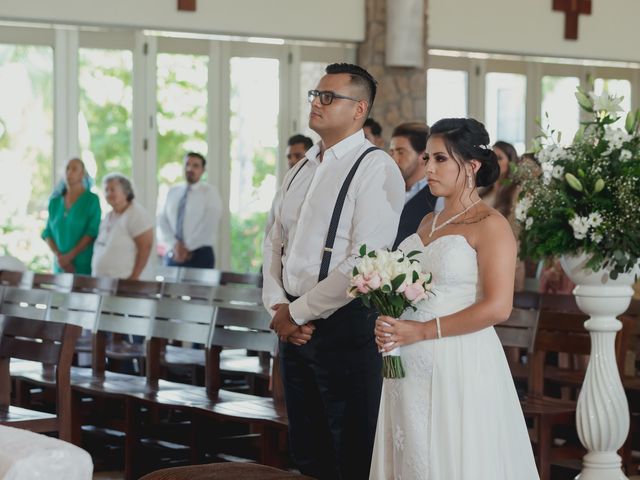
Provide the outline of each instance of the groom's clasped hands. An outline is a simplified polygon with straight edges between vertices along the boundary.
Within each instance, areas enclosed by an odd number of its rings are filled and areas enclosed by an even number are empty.
[[[302,346],[310,340],[315,329],[315,326],[312,321],[304,325],[299,325],[291,318],[289,310],[289,304],[285,303],[276,304],[271,307],[276,313],[274,315],[270,324],[270,329],[276,333],[281,341],[291,343],[298,346]]]

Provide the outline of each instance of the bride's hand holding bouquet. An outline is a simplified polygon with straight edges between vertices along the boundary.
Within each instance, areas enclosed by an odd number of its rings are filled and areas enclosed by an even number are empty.
[[[381,250],[367,251],[366,245],[361,245],[360,254],[352,273],[351,285],[348,291],[349,296],[362,299],[365,306],[375,308],[380,315],[376,323],[376,341],[383,355],[383,377],[388,378],[404,378],[404,372],[398,347],[403,344],[413,343],[420,340],[422,328],[417,328],[421,323],[398,319],[407,308],[416,309],[415,305],[426,298],[431,289],[431,274],[422,272],[419,261],[413,257],[420,251],[413,251],[406,254],[400,250],[393,251]],[[393,335],[384,331],[385,328],[393,328]]]

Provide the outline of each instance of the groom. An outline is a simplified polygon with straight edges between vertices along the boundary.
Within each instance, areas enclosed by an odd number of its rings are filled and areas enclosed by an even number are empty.
[[[360,480],[368,478],[381,390],[381,358],[376,346],[373,333],[375,317],[359,300],[352,300],[346,294],[359,246],[366,243],[368,249],[390,247],[393,243],[404,202],[404,184],[401,174],[392,159],[365,139],[362,128],[375,98],[376,82],[366,70],[352,64],[332,64],[308,98],[311,104],[309,126],[322,138],[287,174],[276,199],[275,222],[265,240],[263,301],[273,315],[271,327],[279,335],[282,372],[289,420],[290,444],[295,461],[303,474],[322,479]]]

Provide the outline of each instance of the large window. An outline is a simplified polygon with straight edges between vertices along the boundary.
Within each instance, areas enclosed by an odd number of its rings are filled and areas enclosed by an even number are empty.
[[[0,223],[0,254],[9,254],[19,258],[33,270],[49,270],[51,265],[48,246],[39,238],[46,222],[48,199],[52,189],[53,141],[53,50],[48,47],[0,45],[0,133]]]
[[[172,54],[162,53],[157,55],[157,125],[158,129],[157,148],[158,209],[162,209],[169,187],[184,181],[183,168],[183,156],[189,151],[200,153],[206,157],[208,151],[206,139],[207,125],[207,102],[208,56],[198,55]]]
[[[432,68],[427,71],[427,123],[430,125],[443,118],[454,117],[466,117],[468,110],[468,101],[467,97],[468,87],[468,73],[464,71],[449,70]]]
[[[575,97],[576,90],[579,85],[579,79],[575,77],[545,76],[542,79],[542,103],[541,107],[542,113],[541,124],[545,131],[553,130],[553,136],[556,141],[559,139],[560,143],[566,145],[571,143],[579,127],[579,107]]]
[[[98,192],[102,199],[102,178],[108,173],[119,172],[131,177],[132,171],[131,137],[132,121],[132,51],[122,50],[80,49],[79,58],[79,83],[80,93],[79,138],[82,158],[90,174],[95,178]]]
[[[238,271],[258,271],[262,264],[262,244],[267,217],[276,189],[276,163],[278,147],[279,83],[279,63],[278,59],[235,57],[230,60],[230,80],[231,84],[230,105],[231,114],[230,131],[231,182],[229,203],[231,215],[231,269]]]
[[[525,149],[525,130],[526,120],[525,116],[526,102],[526,75],[493,72],[486,75],[485,84],[485,123],[492,142],[501,141],[512,143],[519,153],[523,153]]]
[[[325,69],[327,64],[320,62],[301,62],[300,67],[300,95],[298,129],[299,132],[311,138],[316,142],[319,141],[319,135],[309,128],[309,122],[310,104],[308,103],[307,96],[309,90],[315,89],[319,81],[325,74]]]

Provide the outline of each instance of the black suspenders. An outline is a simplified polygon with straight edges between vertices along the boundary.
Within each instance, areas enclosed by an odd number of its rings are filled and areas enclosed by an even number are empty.
[[[291,185],[298,174],[306,164],[308,162],[308,158],[305,158],[304,161],[296,171],[289,182],[285,191],[288,191],[291,186]]]
[[[356,161],[347,175],[340,190],[334,207],[324,247],[323,252],[318,280],[319,282],[323,280],[328,276],[328,272],[332,255],[332,251],[336,236],[339,222],[349,188],[357,170],[363,159],[371,152],[377,150],[381,150],[377,147],[370,147],[364,151]],[[306,158],[305,160],[295,173],[287,186],[287,192],[300,171],[308,161]],[[284,243],[282,249],[284,254]]]
[[[331,259],[333,246],[335,241],[338,225],[348,190],[355,174],[362,160],[371,152],[380,149],[377,147],[370,147],[362,153],[353,166],[345,179],[337,198],[331,219],[323,252],[318,281],[324,280],[328,275],[329,268]]]

